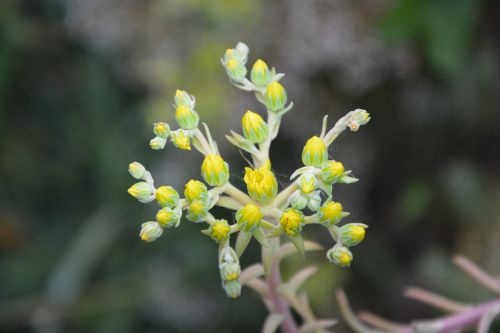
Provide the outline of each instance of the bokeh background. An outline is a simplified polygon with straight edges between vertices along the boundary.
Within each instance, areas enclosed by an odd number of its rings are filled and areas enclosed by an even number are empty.
[[[449,262],[454,253],[464,254],[492,273],[500,274],[500,2],[493,0],[276,0],[72,0],[62,1],[1,0],[0,9],[0,332],[258,332],[266,313],[258,298],[246,288],[238,300],[227,300],[219,283],[215,243],[199,233],[200,226],[184,221],[177,230],[168,230],[158,242],[144,245],[137,237],[140,224],[155,217],[154,205],[140,205],[125,192],[133,182],[127,171],[128,163],[137,159],[151,169],[157,183],[173,185],[180,191],[189,178],[199,178],[200,155],[168,147],[163,151],[152,151],[149,146],[153,121],[174,122],[172,98],[178,87],[196,95],[199,115],[211,127],[223,155],[231,164],[234,182],[241,184],[243,162],[238,151],[229,145],[223,135],[236,128],[245,109],[263,112],[252,96],[231,86],[219,61],[224,51],[241,40],[251,46],[250,64],[260,57],[286,75],[283,82],[296,107],[285,117],[280,135],[272,146],[273,166],[283,184],[300,163],[301,147],[309,136],[319,133],[323,114],[328,114],[331,123],[350,110],[360,107],[372,113],[372,121],[357,133],[344,133],[334,144],[331,154],[351,169],[361,181],[351,186],[338,186],[335,195],[353,215],[353,219],[371,225],[365,242],[354,249],[355,261],[348,271],[328,265],[323,252],[285,261],[285,277],[300,266],[317,264],[321,271],[306,285],[317,313],[323,317],[339,316],[333,289],[343,285],[356,309],[369,309],[398,321],[435,316],[440,313],[400,296],[404,286],[419,285],[462,301],[476,302],[491,297]],[[321,228],[311,228],[306,234],[327,247],[332,244]],[[242,264],[259,260],[258,246],[251,246]],[[336,331],[349,331],[340,324]]]

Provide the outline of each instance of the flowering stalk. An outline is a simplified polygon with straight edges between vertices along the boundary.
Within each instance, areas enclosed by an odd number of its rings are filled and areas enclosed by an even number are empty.
[[[303,167],[296,170],[291,177],[292,183],[280,192],[272,167],[269,151],[272,142],[278,134],[282,117],[292,109],[293,103],[288,103],[287,93],[280,81],[284,76],[258,58],[249,73],[246,67],[249,50],[245,43],[238,43],[235,48],[227,49],[221,60],[232,84],[243,90],[253,92],[257,100],[266,107],[266,120],[256,112],[247,110],[242,117],[242,134],[233,131],[225,137],[239,149],[249,154],[252,162],[245,170],[246,193],[230,183],[230,166],[221,155],[207,125],[200,122],[194,97],[185,91],[177,90],[174,97],[175,114],[179,129],[173,130],[168,124],[161,122],[155,124],[153,130],[155,136],[150,143],[153,150],[163,150],[169,140],[178,149],[189,150],[193,147],[204,156],[200,171],[203,181],[191,180],[186,183],[183,197],[173,188],[165,185],[156,187],[152,176],[142,164],[134,162],[129,165],[130,174],[140,181],[130,187],[129,193],[142,203],[156,201],[161,207],[156,216],[156,220],[143,223],[140,233],[141,239],[147,242],[155,241],[164,234],[164,229],[180,226],[182,214],[190,221],[207,225],[202,233],[218,243],[218,263],[222,286],[228,297],[236,298],[240,295],[242,286],[247,286],[259,294],[270,313],[264,324],[263,332],[272,333],[280,326],[283,333],[312,332],[325,332],[335,321],[317,319],[313,313],[306,295],[300,292],[300,288],[309,276],[315,272],[315,268],[307,268],[297,273],[287,282],[281,281],[280,264],[282,259],[290,254],[322,249],[318,244],[302,240],[302,230],[309,224],[320,224],[326,228],[335,244],[327,253],[328,261],[342,267],[348,267],[354,258],[350,248],[360,243],[365,236],[366,224],[352,223],[339,226],[341,220],[349,215],[340,204],[332,200],[332,186],[338,183],[348,184],[357,181],[340,161],[328,160],[328,148],[338,135],[348,128],[353,132],[370,120],[368,112],[359,109],[350,112],[328,130],[325,116],[321,133],[307,140],[302,152]],[[253,238],[262,246],[262,262],[242,270],[239,260]],[[210,211],[215,205],[234,211],[235,222],[217,219]],[[301,318],[301,322],[297,324],[291,312],[296,312]],[[233,234],[236,242],[230,242]],[[281,237],[286,241],[281,246]]]

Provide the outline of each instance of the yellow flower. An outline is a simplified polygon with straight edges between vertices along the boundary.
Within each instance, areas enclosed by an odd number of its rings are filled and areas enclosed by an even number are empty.
[[[160,123],[154,123],[154,126],[153,131],[155,135],[161,138],[166,139],[167,139],[170,133],[170,128],[168,124],[163,122],[158,122]]]
[[[317,183],[317,181],[315,175],[311,173],[305,173],[303,174],[302,174],[298,181],[300,189],[300,191],[304,194],[308,194],[314,191],[316,187]]]
[[[185,185],[184,195],[188,202],[194,202],[192,201],[197,200],[206,201],[208,198],[208,193],[206,185],[200,181],[196,180],[189,180]]]
[[[196,112],[185,105],[180,105],[176,107],[176,111],[175,115],[178,123],[181,128],[188,130],[194,129],[198,127],[199,120],[199,116]]]
[[[169,186],[160,186],[156,191],[155,196],[158,203],[162,206],[171,208],[176,206],[178,204],[179,196],[177,192],[173,187]]]
[[[364,238],[366,233],[365,229],[366,225],[356,224],[346,224],[340,228],[339,232],[341,241],[343,245],[350,246],[354,246],[360,243]]]
[[[257,169],[253,169],[246,167],[245,172],[244,180],[247,186],[247,190],[250,196],[255,200],[264,204],[270,202],[276,195],[278,190],[277,181],[275,175],[272,173],[270,161],[268,160],[263,167]]]
[[[250,74],[251,80],[254,84],[260,87],[262,87],[266,86],[269,82],[271,78],[271,73],[267,65],[263,60],[259,59],[254,63]]]
[[[268,109],[272,111],[277,111],[282,109],[285,107],[287,100],[287,95],[285,90],[283,86],[277,81],[273,81],[267,85],[267,86],[264,98],[265,104]]]
[[[207,154],[201,166],[201,172],[202,176],[207,183],[211,186],[220,186],[225,184],[229,179],[229,168],[228,164],[224,161],[220,155],[214,154]]]
[[[222,219],[220,220],[216,220],[216,222],[211,225],[209,229],[210,235],[210,237],[216,241],[217,242],[219,242],[228,238],[230,231],[230,226],[229,226],[227,221]]]
[[[170,208],[166,207],[163,208],[157,212],[156,217],[157,222],[163,227],[167,227],[167,228],[178,225],[180,221],[180,216],[175,211]]]
[[[349,250],[349,249],[343,246],[335,245],[334,247],[327,252],[327,257],[329,261],[339,266],[344,267],[348,267],[351,263],[353,259],[352,253]]]
[[[297,235],[301,231],[304,224],[304,216],[302,212],[293,208],[289,208],[282,214],[280,219],[280,223],[284,231],[288,236],[292,237]]]
[[[199,200],[195,200],[189,204],[187,211],[188,212],[187,217],[190,221],[197,222],[201,222],[205,220],[208,210],[207,203]]]
[[[242,119],[242,128],[244,136],[253,143],[257,143],[259,144],[265,141],[268,135],[268,127],[266,123],[260,115],[251,111],[247,111],[244,115]]]
[[[332,160],[324,162],[321,166],[321,178],[324,182],[329,184],[337,181],[340,176],[344,173],[345,169],[342,163]]]
[[[258,227],[262,219],[263,215],[260,207],[251,203],[246,205],[242,208],[237,211],[236,216],[237,223],[247,230],[247,231]]]
[[[302,160],[305,166],[313,166],[317,168],[321,167],[321,165],[328,157],[327,149],[325,144],[323,140],[317,136],[313,136],[307,141],[302,153]]]
[[[189,136],[187,134],[183,129],[180,129],[175,131],[171,132],[172,135],[171,140],[176,147],[183,150],[189,150],[191,149]]]
[[[341,204],[337,202],[333,201],[327,201],[323,206],[319,208],[318,213],[317,213],[321,223],[332,224],[338,223],[342,218],[343,208]]]

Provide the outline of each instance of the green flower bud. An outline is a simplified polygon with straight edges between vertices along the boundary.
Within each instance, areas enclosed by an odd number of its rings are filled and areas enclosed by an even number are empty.
[[[342,218],[343,208],[341,204],[337,202],[333,201],[327,201],[323,205],[317,212],[320,222],[328,225],[332,225],[338,223]]]
[[[170,134],[170,128],[168,124],[163,122],[157,122],[159,123],[154,123],[154,126],[153,131],[155,135],[161,138],[166,140]]]
[[[321,171],[320,176],[324,183],[331,184],[337,182],[342,175],[344,173],[345,169],[342,163],[332,160],[324,162],[321,166]]]
[[[354,110],[347,125],[350,129],[352,131],[356,131],[358,130],[360,126],[364,125],[369,122],[370,118],[370,117],[369,113],[364,110],[360,109],[355,109],[357,110]]]
[[[176,206],[177,206],[179,199],[179,195],[178,193],[173,187],[169,186],[160,186],[156,191],[155,196],[157,201],[161,206],[166,207],[172,208]]]
[[[308,205],[307,205],[310,210],[315,212],[320,208],[321,204],[321,197],[318,191],[309,196]]]
[[[137,162],[133,162],[129,164],[129,173],[136,179],[142,179],[144,176],[146,172],[146,170],[144,166],[141,163]]]
[[[343,246],[339,246],[338,244],[331,249],[327,252],[327,257],[329,261],[341,267],[349,267],[353,259],[353,256],[349,249]]]
[[[291,195],[290,200],[290,205],[294,208],[298,210],[301,210],[305,208],[308,204],[308,200],[306,196],[304,195],[299,191],[296,191]]]
[[[180,105],[176,107],[176,113],[175,113],[177,121],[180,127],[186,130],[189,130],[194,129],[198,127],[199,120],[199,116],[196,111],[195,111],[184,105]]]
[[[187,217],[190,221],[195,222],[201,222],[205,220],[207,215],[208,211],[207,203],[199,200],[193,200],[189,205],[187,209]]]
[[[149,221],[151,222],[146,222],[141,225],[141,230],[139,235],[141,239],[142,240],[146,242],[151,242],[155,240],[161,236],[163,232],[163,231],[160,225],[156,222],[155,222]]]
[[[167,141],[165,139],[158,136],[157,136],[150,141],[150,147],[154,150],[160,150],[164,148]]]
[[[243,63],[238,60],[234,59],[229,59],[225,64],[226,71],[229,77],[233,80],[237,82],[242,81],[242,79],[246,76],[247,72],[247,70]]]
[[[303,149],[302,156],[302,160],[304,165],[319,168],[324,161],[327,160],[328,156],[327,148],[323,140],[316,136],[312,136],[306,143]]]
[[[176,93],[174,97],[174,102],[176,107],[183,105],[184,106],[188,107],[189,109],[193,109],[195,105],[195,100],[193,96],[189,95],[186,91],[180,90],[176,90]]]
[[[265,87],[269,82],[271,78],[271,73],[267,65],[263,60],[259,59],[254,63],[250,74],[251,80],[255,85],[261,87]]]
[[[221,278],[224,281],[230,281],[237,280],[239,277],[241,273],[241,269],[239,263],[235,262],[224,262],[219,266]]]
[[[196,200],[199,200],[205,202],[208,200],[208,191],[206,185],[200,181],[196,180],[189,180],[187,184],[185,186],[184,195],[187,201],[190,203]]]
[[[364,239],[365,235],[365,230],[366,226],[361,224],[351,223],[352,224],[347,224],[343,226],[339,229],[340,239],[342,243],[347,246],[354,246],[360,243]]]
[[[142,203],[148,203],[154,200],[155,198],[155,189],[153,185],[149,183],[145,182],[138,182],[130,187],[128,190],[128,193]]]
[[[156,217],[157,222],[159,223],[161,227],[168,228],[173,227],[177,227],[180,222],[181,217],[179,213],[172,209],[167,207],[163,208],[157,212]]]
[[[211,186],[220,186],[225,184],[229,179],[229,168],[228,164],[224,161],[220,155],[214,154],[207,154],[201,166],[201,172],[202,176],[207,183]]]
[[[242,119],[242,126],[243,134],[247,139],[253,143],[259,144],[263,142],[267,139],[268,133],[268,128],[267,124],[260,115],[251,111],[247,111],[244,115]]]
[[[249,203],[237,211],[236,216],[237,223],[243,227],[246,231],[253,230],[259,227],[261,221],[263,217],[263,214],[261,208],[255,204]]]
[[[231,298],[236,298],[240,296],[241,292],[241,287],[242,287],[238,280],[233,280],[231,281],[227,281],[223,282],[223,287],[225,291],[227,296]]]
[[[278,111],[284,108],[286,104],[287,100],[287,95],[285,90],[283,86],[277,81],[273,81],[267,85],[266,91],[264,97],[265,104],[267,108],[272,111]]]

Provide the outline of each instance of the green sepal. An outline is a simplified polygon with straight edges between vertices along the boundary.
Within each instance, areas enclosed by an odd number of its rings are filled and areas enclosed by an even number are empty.
[[[253,233],[253,235],[255,238],[262,246],[266,247],[270,246],[269,245],[267,241],[267,238],[262,228],[258,227]]]
[[[304,257],[305,257],[305,251],[304,242],[302,236],[299,234],[296,235],[290,238],[290,239],[296,248],[299,253]]]
[[[240,231],[237,238],[235,247],[235,251],[238,257],[242,257],[241,256],[247,247],[252,237],[252,233],[251,232],[243,231],[244,230]]]

